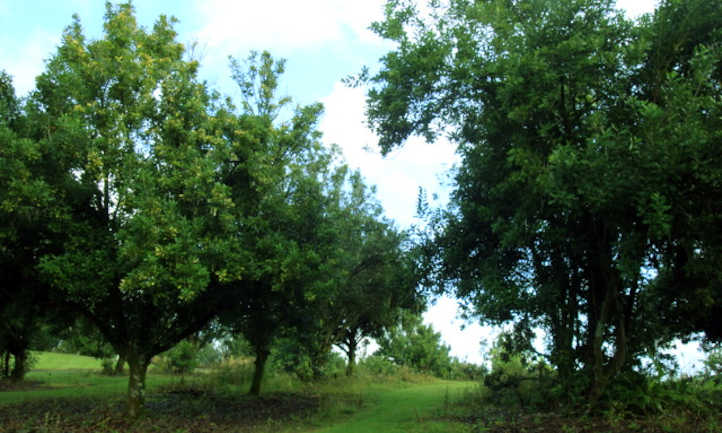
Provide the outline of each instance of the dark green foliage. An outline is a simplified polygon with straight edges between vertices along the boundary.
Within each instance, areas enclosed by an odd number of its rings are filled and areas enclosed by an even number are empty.
[[[293,374],[303,381],[309,381],[337,377],[343,373],[346,364],[339,353],[332,351],[326,351],[316,354],[309,350],[307,346],[300,344],[298,340],[289,338],[280,338],[274,343],[271,355],[271,364],[273,369]]]
[[[431,140],[442,131],[456,141],[462,162],[455,174],[456,187],[448,210],[427,211],[430,227],[425,247],[427,283],[471,301],[474,313],[487,324],[522,323],[525,328],[543,327],[549,336],[549,361],[557,371],[563,394],[583,392],[590,401],[600,401],[617,376],[639,365],[641,356],[673,338],[701,331],[710,339],[719,339],[722,256],[720,158],[720,80],[722,32],[713,23],[722,22],[721,2],[664,0],[653,16],[631,23],[606,0],[559,1],[527,0],[518,2],[453,0],[446,5],[432,1],[430,16],[422,16],[409,1],[389,1],[384,22],[374,23],[375,32],[398,43],[382,60],[380,72],[369,78],[368,113],[385,153],[416,133]]]
[[[517,332],[501,332],[490,351],[491,371],[483,377],[483,384],[489,391],[485,398],[486,400],[503,406],[544,409],[555,409],[559,402],[567,398],[573,398],[575,394],[567,395],[561,395],[561,391],[557,385],[557,374],[534,351],[528,339],[519,340]]]
[[[65,328],[54,333],[60,341],[55,350],[62,353],[76,354],[95,357],[101,359],[112,358],[116,353],[112,346],[108,343],[100,332],[93,324],[86,320],[79,319]]]
[[[167,369],[174,374],[183,376],[192,373],[199,363],[198,357],[199,353],[199,348],[192,342],[186,339],[181,341],[172,348],[163,354]]]
[[[244,152],[250,152],[253,164],[248,166],[257,177],[250,192],[244,183],[234,182],[230,184],[231,196],[237,211],[236,218],[250,229],[238,234],[247,250],[237,265],[245,270],[244,278],[233,285],[236,293],[226,301],[231,308],[221,319],[235,332],[241,333],[250,344],[256,357],[256,372],[250,393],[258,394],[273,340],[298,324],[301,319],[310,320],[314,317],[306,314],[309,303],[325,294],[329,274],[321,259],[334,238],[328,229],[326,188],[334,188],[329,179],[335,175],[329,165],[336,155],[321,146],[316,125],[322,109],[319,104],[296,108],[290,120],[280,121],[277,116],[290,102],[290,98],[280,98],[277,94],[278,80],[284,69],[284,62],[273,59],[268,52],[252,53],[243,67],[238,61],[232,61],[233,76],[243,93],[241,122],[254,139]]]
[[[46,282],[41,279],[37,269],[41,256],[58,250],[62,234],[53,233],[49,226],[57,220],[53,208],[59,201],[43,181],[44,177],[53,175],[54,166],[45,161],[48,149],[28,137],[30,132],[21,102],[16,99],[11,79],[4,71],[0,71],[0,356],[7,359],[11,356],[15,360],[11,371],[8,362],[4,362],[3,376],[9,376],[16,380],[22,380],[27,370],[28,349],[43,335],[43,331],[52,321],[60,322],[64,315],[70,316],[70,312],[60,307]]]
[[[221,164],[229,159],[236,120],[196,76],[198,63],[184,60],[184,49],[176,40],[170,21],[162,16],[151,31],[138,27],[130,4],[107,6],[103,38],[87,41],[77,20],[65,30],[58,51],[49,59],[25,107],[29,136],[23,148],[27,153],[36,145],[43,164],[29,171],[38,191],[25,191],[24,199],[33,204],[12,210],[15,216],[41,211],[49,214],[42,227],[59,240],[54,250],[37,252],[33,275],[40,275],[62,302],[88,318],[129,365],[129,409],[132,417],[142,410],[144,376],[151,358],[207,324],[220,309],[223,287],[220,282],[239,276],[232,260],[238,246],[232,242],[230,203]],[[14,185],[3,180],[2,185]]]

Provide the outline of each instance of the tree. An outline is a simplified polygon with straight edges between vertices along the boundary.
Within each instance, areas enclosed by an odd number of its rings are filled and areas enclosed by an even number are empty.
[[[62,251],[44,255],[39,266],[45,278],[62,297],[90,320],[129,364],[128,409],[130,417],[138,417],[143,407],[146,370],[153,355],[169,349],[182,339],[204,327],[220,310],[228,284],[241,275],[232,259],[243,246],[236,239],[228,184],[229,166],[245,162],[233,151],[243,147],[244,139],[236,117],[196,78],[198,62],[185,60],[183,46],[176,42],[171,22],[162,15],[150,32],[137,26],[130,4],[107,6],[103,39],[87,41],[77,18],[66,30],[56,54],[49,60],[26,107],[34,139],[48,149],[48,159],[59,169],[43,179],[59,204],[51,208],[61,222],[54,229],[66,234]]]
[[[286,338],[297,342],[297,358],[310,360],[310,368],[313,377],[318,378],[323,374],[323,368],[333,344],[345,352],[348,360],[346,374],[352,376],[358,347],[364,338],[380,334],[384,328],[395,325],[403,309],[416,310],[421,309],[421,297],[416,291],[417,284],[414,261],[410,252],[408,235],[397,230],[392,223],[382,217],[383,211],[374,196],[374,188],[366,186],[359,172],[352,172],[342,166],[332,172],[331,178],[325,181],[324,199],[320,201],[320,216],[314,219],[319,224],[315,250],[325,261],[307,284],[322,286],[314,291],[312,297],[307,296],[294,300],[294,312],[288,311],[290,321],[284,331]]]
[[[43,181],[44,177],[53,175],[54,166],[44,161],[47,149],[30,137],[23,105],[16,97],[11,78],[4,72],[0,72],[0,164],[0,354],[4,354],[4,375],[22,381],[26,371],[27,352],[45,321],[56,319],[64,313],[51,295],[49,286],[38,277],[37,268],[41,255],[57,251],[62,234],[53,233],[49,226],[57,220],[51,210],[58,203],[51,190]],[[9,371],[10,354],[14,360],[13,372]]]
[[[385,357],[398,365],[409,367],[417,371],[443,377],[447,376],[451,367],[450,347],[442,343],[440,333],[436,332],[431,325],[423,324],[421,315],[408,312],[405,312],[395,326],[390,328],[376,338],[380,347],[374,354]]]
[[[231,59],[232,74],[243,94],[240,119],[254,138],[249,148],[249,168],[256,175],[250,193],[245,183],[230,183],[231,196],[237,210],[236,218],[242,227],[250,228],[237,234],[247,249],[239,263],[246,271],[243,279],[237,282],[233,308],[224,315],[224,322],[243,335],[253,348],[256,355],[255,367],[250,394],[259,395],[264,372],[274,338],[299,315],[300,307],[323,290],[322,250],[330,243],[322,229],[327,180],[333,175],[331,164],[336,155],[321,146],[316,126],[323,107],[319,104],[297,107],[288,121],[279,121],[279,114],[291,103],[291,98],[279,98],[277,94],[278,79],[284,70],[284,61],[275,61],[269,53],[251,53],[245,66]]]
[[[712,23],[722,19],[722,6],[710,1],[664,1],[653,17],[630,23],[609,1],[587,0],[555,2],[540,0],[512,2],[455,0],[445,8],[431,1],[431,12],[423,17],[409,1],[389,1],[385,21],[373,24],[378,34],[397,43],[397,48],[382,59],[382,69],[370,79],[368,116],[379,135],[381,148],[386,153],[415,133],[432,140],[443,130],[456,141],[463,160],[455,175],[456,185],[449,210],[430,214],[432,240],[426,244],[432,280],[471,301],[482,321],[494,324],[514,322],[543,327],[551,337],[550,358],[568,392],[573,380],[589,380],[585,389],[594,402],[619,372],[632,367],[646,347],[695,331],[706,331],[709,338],[718,338],[719,327],[710,320],[720,307],[720,221],[719,144],[720,74],[719,34]]]
[[[394,326],[398,321],[403,310],[418,312],[421,308],[421,297],[416,291],[418,282],[407,234],[396,230],[390,222],[379,219],[382,210],[372,197],[373,190],[367,191],[358,174],[350,178],[350,193],[343,217],[337,219],[343,226],[339,231],[339,247],[342,253],[338,260],[343,267],[335,293],[330,300],[328,319],[335,332],[334,342],[347,356],[346,375],[351,377],[356,360],[357,349],[364,338],[380,336],[385,328]]]

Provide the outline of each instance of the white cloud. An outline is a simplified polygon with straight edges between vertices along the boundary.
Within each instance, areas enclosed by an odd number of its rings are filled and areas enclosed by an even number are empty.
[[[413,138],[401,148],[395,150],[385,158],[381,156],[377,146],[378,137],[365,125],[365,89],[345,87],[342,83],[336,83],[331,94],[321,100],[326,108],[326,113],[320,124],[320,129],[324,134],[324,141],[329,144],[334,143],[341,147],[348,165],[353,168],[359,168],[369,183],[377,186],[378,196],[388,216],[394,218],[401,226],[406,227],[414,222],[418,189],[421,186],[430,193],[438,193],[442,198],[448,196],[448,189],[439,182],[458,160],[454,145],[443,139],[433,143],[425,143],[421,138]]]
[[[345,37],[345,33],[350,32],[362,40],[370,40],[375,37],[367,28],[371,22],[382,18],[383,0],[368,0],[351,2],[338,0],[313,0],[303,1],[269,0],[260,2],[217,0],[198,0],[194,6],[205,24],[197,34],[198,39],[212,48],[222,48],[227,52],[250,48],[284,50],[301,48],[340,40]]]
[[[450,354],[461,360],[477,364],[483,364],[485,353],[501,330],[501,328],[482,326],[474,322],[468,323],[458,317],[458,300],[447,296],[443,296],[438,298],[434,304],[429,306],[428,310],[424,313],[424,323],[432,325],[435,330],[440,333],[445,344],[451,347]]]

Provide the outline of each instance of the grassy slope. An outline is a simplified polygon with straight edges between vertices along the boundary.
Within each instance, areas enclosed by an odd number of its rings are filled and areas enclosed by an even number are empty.
[[[355,433],[378,432],[388,433],[431,432],[451,432],[451,425],[445,422],[437,422],[428,420],[434,413],[434,409],[441,409],[446,402],[454,401],[462,391],[475,385],[468,382],[457,382],[439,381],[432,383],[412,386],[394,390],[386,390],[378,392],[375,396],[377,400],[369,408],[361,410],[348,420],[342,423],[314,431],[318,433]]]
[[[31,370],[71,370],[75,369],[92,370],[97,370],[101,369],[101,360],[92,357],[77,355],[60,353],[46,352],[30,352],[36,361]]]

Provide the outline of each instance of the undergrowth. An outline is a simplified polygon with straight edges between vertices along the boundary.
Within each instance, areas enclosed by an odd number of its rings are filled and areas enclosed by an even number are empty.
[[[722,429],[722,386],[714,382],[700,378],[676,378],[663,381],[652,378],[642,378],[637,374],[634,379],[621,380],[612,386],[599,406],[591,407],[582,397],[571,401],[560,394],[550,381],[528,380],[514,381],[506,387],[479,385],[448,405],[440,417],[466,424],[474,432],[500,433],[504,432],[523,431],[527,433],[557,432],[570,433],[590,433],[597,432],[620,433],[634,432],[643,433],[719,433]]]

